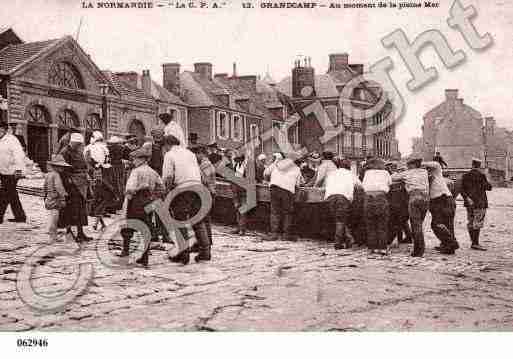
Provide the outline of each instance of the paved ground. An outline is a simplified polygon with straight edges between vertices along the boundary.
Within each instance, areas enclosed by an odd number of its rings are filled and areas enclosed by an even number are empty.
[[[115,269],[104,266],[98,259],[94,243],[87,244],[75,257],[42,258],[34,272],[32,286],[41,295],[52,296],[61,294],[75,282],[78,263],[92,263],[94,278],[83,294],[56,313],[43,314],[31,309],[21,301],[16,288],[17,275],[30,254],[37,248],[47,244],[47,237],[44,233],[44,214],[41,198],[24,196],[22,200],[32,220],[27,224],[4,223],[0,228],[0,330],[202,330],[280,330],[339,331],[401,330],[513,330],[513,190],[498,190],[492,192],[487,226],[482,241],[490,250],[484,253],[469,250],[468,236],[465,232],[465,214],[462,206],[457,209],[457,236],[462,247],[455,257],[441,256],[432,249],[436,242],[431,231],[427,233],[428,249],[424,259],[408,258],[408,247],[395,248],[389,259],[368,259],[364,250],[335,251],[329,243],[311,241],[263,243],[255,234],[241,238],[227,234],[230,228],[218,226],[214,228],[213,262],[206,264],[177,265],[169,263],[164,250],[154,250],[151,259],[151,269]],[[60,243],[52,247],[71,250],[75,245]]]

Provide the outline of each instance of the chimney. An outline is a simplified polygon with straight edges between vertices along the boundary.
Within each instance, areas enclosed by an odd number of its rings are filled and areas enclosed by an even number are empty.
[[[339,54],[330,54],[329,57],[329,72],[334,71],[340,71],[347,67],[349,65],[348,58],[348,54],[346,53],[341,53]]]
[[[200,75],[201,78],[209,80],[212,80],[213,70],[212,64],[210,63],[202,62],[204,63],[195,63],[194,66],[194,71],[195,73]]]
[[[446,100],[449,101],[454,101],[458,99],[458,89],[446,89],[445,92]]]
[[[138,76],[137,72],[131,71],[129,72],[119,72],[114,74],[119,78],[125,83],[134,88],[138,88],[137,83],[138,85]]]
[[[493,128],[494,129],[496,125],[496,120],[495,122],[494,117],[490,116],[491,117],[485,117],[485,126],[490,130],[493,132]]]
[[[350,64],[349,66],[356,74],[357,75],[363,75],[364,69],[364,65],[362,64]]]
[[[241,87],[245,90],[254,93],[256,92],[257,76],[253,75],[249,75],[245,76],[240,76],[233,78],[235,85]]]
[[[180,63],[162,63],[163,73],[163,87],[167,90],[173,93],[178,94],[180,93]]]
[[[237,73],[236,64],[234,61],[233,66],[233,70],[232,77],[237,77]]]
[[[309,64],[305,59],[305,67],[300,66],[302,61],[298,60],[295,62],[295,66],[292,71],[292,97],[296,98],[307,97],[315,97],[315,72],[313,67],[307,65]]]
[[[141,78],[142,85],[142,89],[146,95],[151,96],[152,94],[151,90],[152,86],[152,82],[149,70],[143,70],[142,73],[142,80]]]

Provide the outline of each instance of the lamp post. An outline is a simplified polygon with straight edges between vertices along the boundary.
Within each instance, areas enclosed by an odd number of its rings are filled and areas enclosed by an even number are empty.
[[[107,103],[108,85],[104,83],[100,85],[100,90],[102,97],[102,117],[101,121],[104,128],[105,137],[109,136],[108,135],[108,108]]]

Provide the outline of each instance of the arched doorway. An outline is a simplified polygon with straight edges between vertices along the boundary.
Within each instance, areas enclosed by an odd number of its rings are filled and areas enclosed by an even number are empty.
[[[103,133],[105,136],[105,133],[99,114],[95,113],[91,113],[93,114],[89,114],[86,118],[85,125],[85,143],[88,144],[92,135],[93,131],[99,131]]]
[[[72,110],[66,109],[58,113],[57,117],[58,135],[58,139],[61,139],[63,135],[64,135],[72,128],[79,128],[79,121],[77,116]]]
[[[49,131],[50,117],[47,110],[43,106],[37,105],[32,105],[27,112],[27,156],[36,163],[38,164],[42,171],[46,171],[46,163],[49,158]]]
[[[134,119],[130,124],[129,129],[128,127],[128,132],[136,136],[139,144],[140,144],[144,143],[144,139],[146,135],[146,131],[145,128],[143,124],[140,120]]]

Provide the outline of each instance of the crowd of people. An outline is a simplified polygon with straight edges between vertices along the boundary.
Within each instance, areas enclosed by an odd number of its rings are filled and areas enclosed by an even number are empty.
[[[159,216],[145,210],[147,205],[176,190],[169,209],[172,218],[184,222],[193,218],[202,206],[201,197],[193,186],[204,185],[212,199],[211,212],[215,202],[219,168],[228,168],[235,177],[246,178],[254,175],[255,181],[269,186],[270,200],[270,234],[264,236],[264,240],[297,240],[294,228],[298,190],[302,187],[323,188],[323,215],[331,219],[324,224],[332,227],[336,249],[350,248],[355,245],[366,246],[372,255],[388,255],[390,246],[396,237],[400,243],[413,242],[413,256],[423,256],[425,248],[423,225],[428,210],[432,216],[431,226],[440,243],[438,250],[444,254],[454,254],[459,247],[454,231],[455,199],[461,193],[468,213],[468,229],[473,249],[485,250],[478,241],[488,205],[486,191],[491,190],[491,185],[479,169],[482,163],[477,159],[472,160],[472,168],[457,184],[444,176],[442,167],[445,163],[439,154],[431,162],[424,162],[419,158],[409,158],[407,168],[385,163],[381,158],[368,158],[357,174],[351,168],[351,160],[336,157],[329,151],[301,157],[293,153],[258,154],[254,160],[244,152],[220,148],[214,143],[207,145],[191,144],[188,148],[181,127],[167,113],[160,116],[162,126],[152,130],[150,138],[112,136],[106,140],[100,131],[94,131],[88,144],[79,130],[72,129],[59,140],[56,152],[47,164],[48,170],[44,183],[45,207],[48,213],[48,232],[51,240],[58,240],[60,229],[64,229],[64,235],[80,243],[92,240],[83,232],[92,217],[94,230],[104,230],[104,219],[123,210],[126,219],[139,219],[148,226],[153,241],[171,242],[172,237]],[[16,190],[16,183],[22,177],[24,149],[15,135],[8,133],[8,123],[0,122],[0,178],[3,186],[0,201],[0,224],[7,207],[11,206],[15,222],[27,221]],[[197,252],[196,262],[211,260],[212,233],[210,212],[191,225],[197,243],[191,248],[182,248],[171,261],[189,264],[191,252]],[[236,181],[232,181],[233,204],[237,214],[235,234],[246,234],[249,212],[239,210],[246,204],[247,192]],[[125,228],[121,232],[123,243],[120,256],[128,256],[135,229]],[[150,245],[137,262],[146,268],[149,263]],[[186,241],[192,236],[186,226],[178,230]]]

